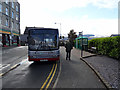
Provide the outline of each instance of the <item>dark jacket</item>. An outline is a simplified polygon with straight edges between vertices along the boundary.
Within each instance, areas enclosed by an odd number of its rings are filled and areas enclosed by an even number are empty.
[[[66,52],[70,52],[71,50],[72,48],[73,50],[73,47],[71,43],[69,42],[68,42],[65,44]]]

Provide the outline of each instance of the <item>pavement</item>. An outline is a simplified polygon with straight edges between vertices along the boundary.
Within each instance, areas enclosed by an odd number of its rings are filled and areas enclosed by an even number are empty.
[[[27,47],[25,46],[11,46],[9,47],[2,47],[2,63],[4,64],[8,63],[6,64],[10,63],[9,64],[13,62],[18,59],[27,55]]]
[[[2,47],[2,50],[5,50],[12,49],[20,46],[12,45],[14,46]]]
[[[85,51],[83,51],[83,58],[82,58],[84,62],[86,62],[96,73],[97,75],[98,73],[98,77],[102,79],[103,83],[106,84],[107,87],[110,88],[115,88],[120,90],[120,76],[119,78],[120,72],[120,61],[116,59],[106,56],[102,55],[99,55]],[[78,53],[79,51],[81,55],[81,50],[77,49],[76,50]]]
[[[100,55],[96,55],[96,54],[84,51],[83,52],[83,57],[80,61],[81,55],[81,50],[74,48],[72,51],[72,60],[70,61],[66,61],[65,58],[62,58],[61,61],[61,72],[58,83],[56,87],[60,87],[63,88],[61,87],[68,88],[89,88],[87,87],[91,88],[102,88],[99,85],[101,84],[98,84],[98,87],[96,87],[96,84],[93,84],[95,79],[97,80],[99,78],[102,83],[103,83],[105,87],[110,88],[114,88],[120,90],[120,76],[119,78],[120,72],[120,66],[119,68],[120,64],[120,61],[113,58],[108,57],[106,56]],[[82,77],[82,75],[86,75],[84,76],[89,77],[93,76],[91,82],[90,80],[90,78],[88,82],[86,82],[88,78]],[[88,67],[92,69],[90,70],[86,67],[88,66],[85,66],[87,65],[90,66]],[[93,72],[94,70],[94,75],[93,75],[89,72]],[[88,83],[90,82],[94,85],[93,86],[90,84]],[[79,71],[77,73],[76,69],[77,71],[79,67]],[[95,78],[95,73],[96,75],[98,78]],[[89,70],[86,72],[83,70]],[[86,84],[86,86],[85,86],[82,84]],[[64,56],[66,55],[62,56],[62,57],[66,57]],[[67,69],[65,69],[66,67],[67,65]],[[68,79],[66,82],[66,78]],[[62,48],[64,48],[63,46]],[[82,62],[86,62],[84,63]],[[82,74],[81,72],[82,70]],[[77,75],[78,73],[78,77]],[[77,83],[76,81],[77,79]],[[66,84],[67,82],[67,86]],[[73,76],[70,76],[71,75]],[[63,76],[65,77],[62,77]],[[87,64],[85,65],[86,64],[85,63]]]
[[[0,76],[3,76],[6,72],[10,71],[13,67],[16,67],[20,65],[19,63],[23,60],[27,58],[27,47],[25,46],[19,46],[21,47],[17,46],[11,46],[9,47],[2,47],[1,51],[0,52]]]
[[[94,72],[86,63],[81,60],[80,59],[80,50],[74,48],[72,51],[71,56],[72,54],[70,62],[69,60],[65,60],[65,48],[63,47],[61,47],[61,52],[60,50],[61,56],[60,55],[61,60],[60,63],[61,61],[60,75],[59,73],[58,78],[56,82],[57,84],[56,83],[55,88],[100,88],[104,89],[102,88],[106,89],[105,85],[104,85]],[[85,56],[86,54],[85,53],[89,53],[86,55],[90,54],[88,55],[93,55],[93,54],[86,52],[84,52],[83,56],[84,55]]]

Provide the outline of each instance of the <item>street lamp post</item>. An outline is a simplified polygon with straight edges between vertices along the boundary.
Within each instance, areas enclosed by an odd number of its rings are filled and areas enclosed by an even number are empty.
[[[60,26],[60,37],[61,35],[61,23],[56,23],[55,21],[55,24],[59,24]]]

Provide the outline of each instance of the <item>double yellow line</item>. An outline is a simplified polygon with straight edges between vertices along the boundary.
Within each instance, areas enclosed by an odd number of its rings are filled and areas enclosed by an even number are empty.
[[[57,64],[53,64],[53,66],[50,73],[49,74],[46,80],[43,84],[40,90],[44,89],[43,88],[47,89],[50,85],[51,81],[52,81],[55,74],[57,68]],[[46,84],[46,88],[45,86]],[[50,77],[51,77],[51,78],[50,79]],[[49,80],[49,81],[48,82],[48,80]]]

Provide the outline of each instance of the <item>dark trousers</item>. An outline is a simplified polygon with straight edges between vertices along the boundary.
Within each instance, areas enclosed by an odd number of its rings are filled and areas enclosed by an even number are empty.
[[[71,51],[67,52],[66,53],[66,59],[69,58],[70,60],[71,55]]]

